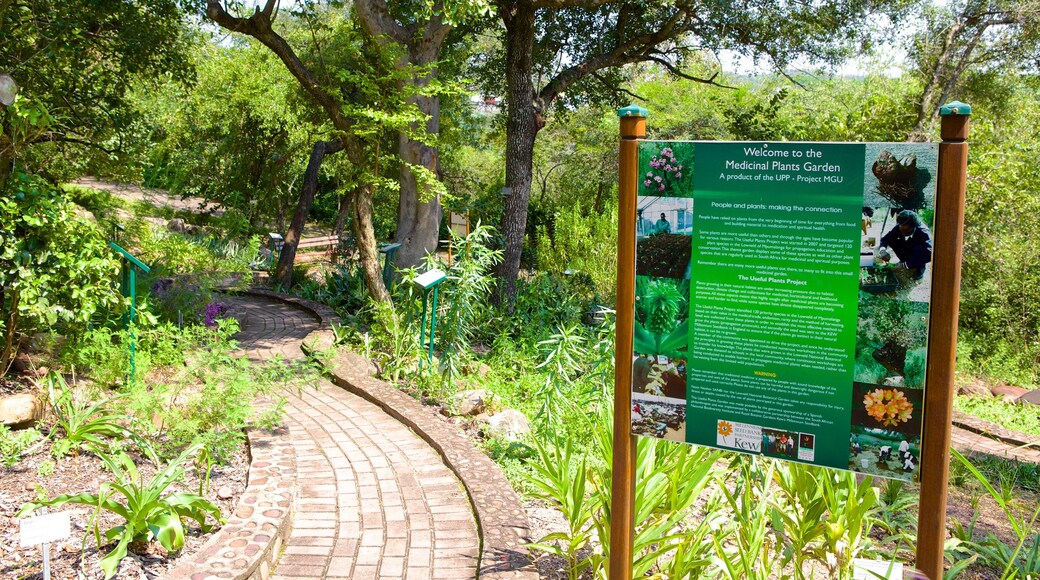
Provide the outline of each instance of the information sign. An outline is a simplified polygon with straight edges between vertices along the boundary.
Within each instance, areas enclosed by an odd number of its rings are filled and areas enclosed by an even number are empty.
[[[917,479],[920,467],[932,248],[931,231],[937,175],[937,145],[922,143],[669,142],[640,142],[636,242],[636,287],[632,407],[632,433],[903,479]]]
[[[25,548],[57,541],[68,538],[70,534],[70,512],[55,512],[47,514],[28,518],[20,519],[20,547]]]

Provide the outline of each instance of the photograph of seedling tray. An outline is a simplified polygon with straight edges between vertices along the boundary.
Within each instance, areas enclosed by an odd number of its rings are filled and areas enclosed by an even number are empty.
[[[894,273],[890,270],[885,268],[869,267],[864,267],[860,285],[861,289],[866,292],[873,294],[880,294],[893,292],[900,286]]]

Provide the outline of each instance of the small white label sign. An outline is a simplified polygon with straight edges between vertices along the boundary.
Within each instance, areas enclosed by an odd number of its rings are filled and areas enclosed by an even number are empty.
[[[25,548],[65,539],[70,536],[70,517],[69,512],[56,512],[20,520],[20,547]]]
[[[417,276],[414,280],[414,282],[423,288],[429,288],[433,285],[445,279],[446,275],[444,272],[438,269],[434,269]]]
[[[902,580],[903,576],[903,564],[898,562],[890,562],[879,560],[870,560],[857,558],[853,560],[853,580]]]

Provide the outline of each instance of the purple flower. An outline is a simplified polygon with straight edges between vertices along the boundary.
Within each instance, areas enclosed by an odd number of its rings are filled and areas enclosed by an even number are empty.
[[[651,178],[653,177],[653,173],[651,172],[647,172],[646,176],[647,178]]]
[[[644,185],[649,188],[652,184],[651,180],[648,179],[644,181]]]
[[[681,179],[682,178],[682,174],[681,172],[677,172],[675,176],[677,179]]]
[[[673,156],[673,152],[671,148],[664,148],[661,152],[662,156],[670,158],[674,157]]]
[[[204,311],[204,320],[206,326],[211,327],[215,325],[217,319],[227,317],[228,307],[221,303],[214,302],[207,305]]]
[[[658,189],[660,190],[658,191],[664,191],[665,189],[665,185],[663,184],[661,184]]]
[[[673,171],[673,167],[671,165],[667,165],[664,167],[665,171],[669,172]]]
[[[662,181],[662,177],[658,176],[657,175],[654,179],[657,183],[661,183]]]

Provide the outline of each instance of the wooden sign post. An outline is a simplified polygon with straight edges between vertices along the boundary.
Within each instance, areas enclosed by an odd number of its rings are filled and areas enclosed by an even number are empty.
[[[638,168],[638,140],[645,137],[647,110],[636,106],[620,109],[619,199],[616,328],[614,421],[611,496],[609,577],[613,580],[631,580],[633,553],[636,441],[631,432],[631,381],[632,377],[635,287],[636,212]]]
[[[950,451],[955,359],[957,337],[967,164],[970,105],[954,102],[941,107],[941,142],[939,148],[939,178],[936,196],[935,227],[931,308],[927,364],[927,387],[925,393],[925,412],[922,438],[923,452],[916,567],[931,580],[942,579]]]

